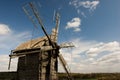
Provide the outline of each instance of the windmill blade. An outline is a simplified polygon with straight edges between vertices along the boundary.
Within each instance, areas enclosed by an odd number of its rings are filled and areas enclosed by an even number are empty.
[[[60,21],[60,16],[58,12],[55,13],[56,19],[56,29],[58,32]]]
[[[52,35],[51,39],[55,42],[57,42],[58,34],[59,26],[60,20],[60,16],[58,12],[56,12],[55,15],[56,22],[56,26],[53,30],[52,28],[52,34],[51,37]]]
[[[54,21],[55,21],[55,17],[56,11],[54,9],[53,20]]]
[[[61,54],[59,54],[59,59],[63,67],[67,74],[68,78],[68,80],[72,80],[72,78],[70,74],[68,69],[67,68],[67,64],[65,60]]]
[[[41,19],[40,20],[40,16],[39,16],[37,8],[34,8],[36,7],[32,4],[34,3],[29,3],[30,6],[33,12],[33,13],[38,21],[38,22],[40,25],[44,33],[47,37],[49,41],[50,45],[52,45],[53,48],[55,48],[54,44],[53,43],[49,37],[45,29]]]
[[[34,16],[31,16],[29,12],[25,7],[26,6],[23,6],[23,10],[28,17],[31,21],[35,27],[36,29],[37,27],[37,23],[36,25],[35,19],[31,18]]]
[[[75,47],[73,43],[71,42],[67,42],[69,43],[64,43],[60,44],[60,48],[64,48]]]

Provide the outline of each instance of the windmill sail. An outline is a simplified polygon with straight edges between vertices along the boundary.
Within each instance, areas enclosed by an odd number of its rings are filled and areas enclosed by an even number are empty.
[[[61,54],[59,54],[59,59],[64,69],[67,74],[68,78],[68,80],[72,80],[72,78],[70,74],[70,70],[68,66],[67,65],[67,64],[65,60]]]
[[[55,13],[56,25],[56,27],[52,29],[52,32],[51,37],[52,41],[57,42],[58,36],[59,27],[60,21],[60,17],[59,13]]]

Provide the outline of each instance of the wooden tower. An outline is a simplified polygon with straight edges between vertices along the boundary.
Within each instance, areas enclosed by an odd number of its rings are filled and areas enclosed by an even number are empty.
[[[68,68],[67,70],[67,65],[64,59],[60,53],[59,54],[59,49],[64,48],[73,47],[73,45],[68,43],[59,45],[57,43],[58,30],[59,24],[59,18],[60,18],[58,13],[56,13],[56,27],[53,29],[51,34],[49,36],[47,33],[43,25],[37,10],[33,3],[26,4],[28,5],[31,10],[36,20],[35,22],[34,20],[31,16],[26,8],[27,7],[23,7],[24,10],[27,15],[36,27],[36,22],[38,22],[42,29],[45,35],[45,37],[35,39],[28,41],[25,42],[19,45],[16,49],[12,50],[11,54],[8,56],[10,56],[9,67],[8,67],[10,70],[10,63],[12,58],[18,57],[18,61],[17,74],[18,80],[58,80],[57,74],[58,72],[58,59],[59,59],[63,66],[68,76],[68,80],[72,80],[71,76],[70,75]]]

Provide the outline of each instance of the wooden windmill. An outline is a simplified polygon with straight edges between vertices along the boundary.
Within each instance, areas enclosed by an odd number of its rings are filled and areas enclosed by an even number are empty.
[[[23,8],[25,12],[30,19],[36,27],[36,22],[39,23],[45,35],[45,37],[35,39],[25,42],[20,45],[14,50],[13,49],[10,55],[9,67],[8,67],[10,70],[10,63],[12,58],[18,57],[18,66],[17,70],[18,80],[58,80],[57,74],[58,70],[58,58],[62,64],[62,65],[66,72],[68,77],[68,80],[72,80],[71,76],[70,75],[69,70],[65,61],[61,54],[59,52],[60,49],[63,48],[74,47],[73,44],[67,44],[69,43],[58,45],[57,40],[58,32],[60,17],[58,13],[56,13],[56,27],[53,29],[51,34],[49,36],[47,33],[43,25],[39,15],[38,11],[34,5],[32,4],[34,3],[30,3],[23,7]],[[31,15],[29,11],[26,7],[29,7],[30,11],[31,10],[34,17],[31,17]],[[36,21],[35,21],[34,19],[36,19]]]

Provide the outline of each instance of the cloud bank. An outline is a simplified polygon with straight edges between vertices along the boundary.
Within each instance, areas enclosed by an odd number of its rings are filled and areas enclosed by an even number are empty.
[[[23,32],[18,32],[14,31],[11,29],[9,28],[11,27],[5,24],[0,24],[0,51],[1,49],[0,53],[2,54],[5,53],[9,54],[7,53],[12,49],[13,49],[22,42],[27,40],[30,39],[30,34],[31,36],[30,32],[27,31]]]
[[[84,41],[78,38],[70,40],[75,46],[75,48],[69,49],[61,49],[60,52],[62,54],[70,68],[71,72],[82,73],[90,73],[94,72],[92,73],[101,72],[109,72],[107,73],[114,72],[120,72],[120,67],[119,69],[120,63],[120,43],[116,41],[106,43],[93,41]],[[0,67],[0,71],[7,71],[8,63],[8,55],[3,54],[1,55],[0,56],[0,66],[3,66],[1,67]],[[16,60],[12,60],[11,69],[12,70],[16,70],[17,68],[17,58]],[[59,70],[60,72],[64,72],[63,68],[60,63],[59,66]],[[93,53],[94,55],[94,56],[92,55]]]
[[[76,47],[72,49],[66,50],[65,49],[61,50],[61,52],[63,55],[69,66],[70,66],[71,72],[85,73],[104,72],[108,73],[111,72],[120,72],[119,65],[120,67],[120,42],[115,41],[106,43],[94,41],[84,41],[78,38],[79,39],[75,39],[71,40],[72,43],[73,41]],[[61,66],[60,71],[63,71]]]
[[[6,24],[0,24],[0,71],[7,71],[8,65],[9,56],[8,55],[10,54],[11,50],[15,49],[15,47],[16,47],[21,43],[29,39],[30,39],[31,34],[29,34],[31,33],[27,31],[23,32],[18,32],[14,31],[10,28],[11,27]],[[13,60],[12,59],[12,63],[11,70],[16,70],[17,60],[17,59]]]
[[[75,48],[69,49],[61,49],[60,53],[61,53],[67,62],[71,70],[71,72],[83,73],[100,72],[120,72],[120,67],[119,69],[120,63],[120,42],[116,41],[106,42],[108,43],[93,41],[94,40],[88,41],[86,41],[79,38],[78,38],[68,41],[73,43],[75,46]],[[9,26],[7,26],[10,32],[3,36],[4,35],[0,35],[0,45],[1,43],[0,50],[1,50],[0,55],[0,71],[7,71],[9,58],[8,55],[9,54],[4,54],[3,52],[11,50],[11,48],[15,47],[20,43],[27,40],[28,39],[30,34],[27,32],[16,33],[12,30],[11,30]],[[11,70],[16,70],[17,68],[17,59],[13,59],[11,65]],[[59,72],[64,71],[61,65],[59,63]],[[76,24],[71,23],[70,23],[72,26]],[[79,21],[78,17],[76,20],[77,21]],[[73,20],[75,20],[74,18]],[[79,23],[75,23],[77,24]]]
[[[95,54],[96,54],[96,56],[101,53],[104,52],[105,53],[106,52],[110,52],[108,53],[112,52],[116,51],[115,52],[120,50],[120,43],[116,41],[112,41],[114,42],[102,43],[100,45],[89,49],[86,53],[91,55],[91,56]]]
[[[0,72],[3,71],[16,71],[17,69],[17,63],[18,59],[16,58],[11,60],[11,65],[10,70],[8,70],[9,58],[9,56],[5,54],[0,54]]]

